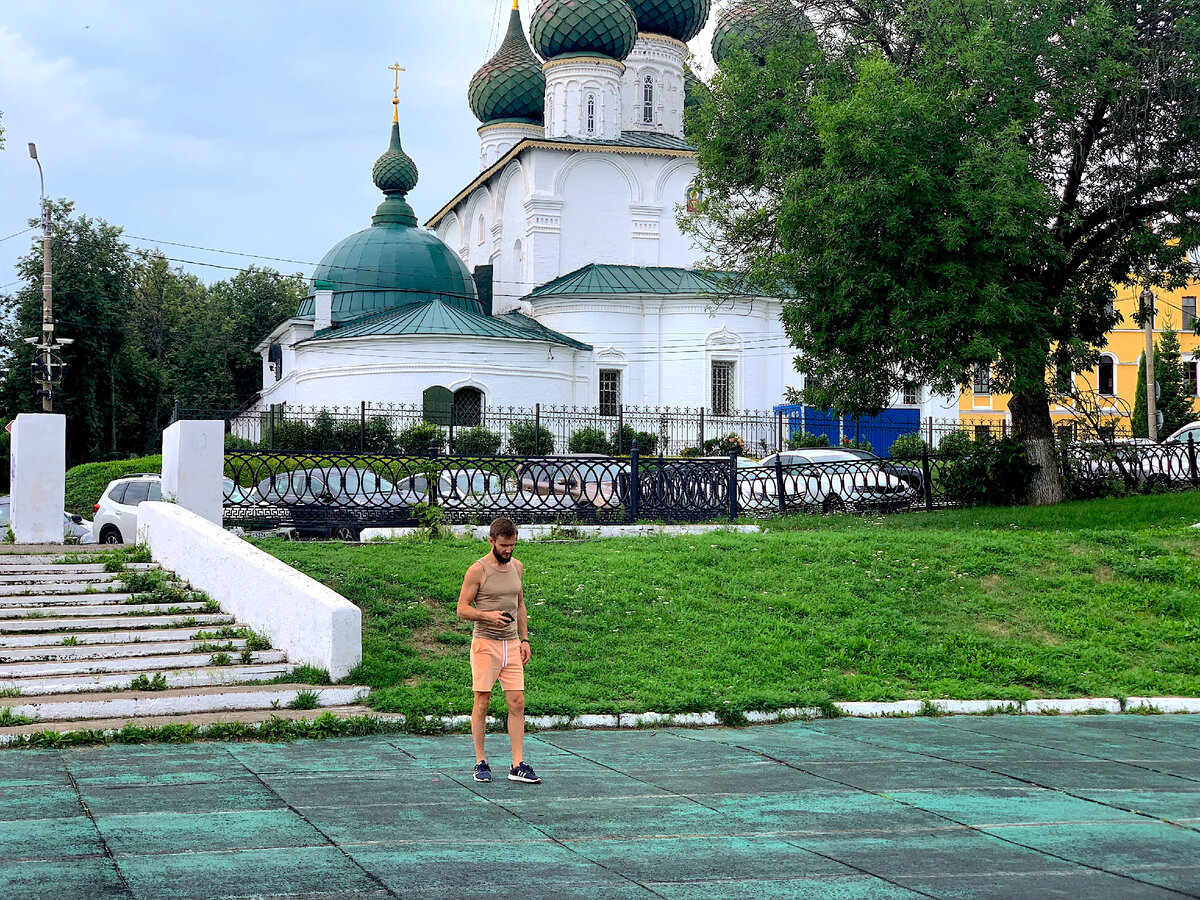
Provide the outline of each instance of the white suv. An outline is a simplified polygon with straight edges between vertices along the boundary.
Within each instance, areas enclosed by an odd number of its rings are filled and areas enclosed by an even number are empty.
[[[137,507],[141,502],[161,500],[161,475],[152,473],[137,473],[111,481],[94,507],[95,512],[93,530],[98,542],[104,544],[135,543],[137,532]]]

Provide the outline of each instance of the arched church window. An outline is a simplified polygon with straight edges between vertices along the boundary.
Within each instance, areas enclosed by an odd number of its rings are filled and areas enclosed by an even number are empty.
[[[464,387],[454,392],[453,401],[453,421],[455,426],[465,426],[470,427],[477,426],[481,423],[483,408],[484,395],[479,389],[472,387]]]
[[[513,249],[513,281],[520,282],[524,281],[523,258],[523,246],[521,240],[517,240],[514,244]]]
[[[644,77],[643,88],[643,124],[654,124],[654,110],[653,106],[654,98],[654,92],[653,77],[648,74]]]
[[[478,220],[477,237],[477,243],[482,246],[485,242],[485,235],[486,229],[484,217],[481,215]]]
[[[594,134],[596,129],[596,102],[594,93],[587,96],[586,109],[586,129],[588,134]]]

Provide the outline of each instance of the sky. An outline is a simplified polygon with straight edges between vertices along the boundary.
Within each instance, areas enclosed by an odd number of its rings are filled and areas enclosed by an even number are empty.
[[[370,180],[372,162],[387,149],[392,113],[393,63],[404,65],[399,93],[402,141],[422,175],[409,200],[423,223],[479,172],[478,124],[465,101],[469,78],[500,44],[511,7],[509,0],[394,0],[388,3],[257,0],[198,0],[189,4],[150,0],[52,0],[40,3],[0,0],[0,103],[6,146],[0,153],[0,294],[17,290],[15,261],[28,252],[35,233],[20,234],[39,213],[39,175],[25,144],[36,141],[48,197],[74,200],[77,212],[123,227],[132,247],[157,247],[211,284],[252,263],[306,274],[338,240],[368,225],[381,196]],[[704,72],[714,13],[709,28],[691,45]],[[521,3],[526,25],[534,0]]]

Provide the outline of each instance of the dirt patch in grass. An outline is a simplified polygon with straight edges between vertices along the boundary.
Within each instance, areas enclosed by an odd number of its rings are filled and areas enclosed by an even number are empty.
[[[987,590],[994,591],[1000,588],[1004,582],[1003,576],[996,574],[990,574],[981,579],[982,586]]]
[[[1013,623],[993,621],[986,621],[980,624],[983,630],[998,637],[1013,639],[1025,639],[1049,646],[1056,646],[1061,642],[1060,638],[1042,627],[1031,627],[1023,623]]]
[[[1093,576],[1096,581],[1103,582],[1109,582],[1113,581],[1115,573],[1111,567],[1106,565],[1098,565],[1093,571]]]

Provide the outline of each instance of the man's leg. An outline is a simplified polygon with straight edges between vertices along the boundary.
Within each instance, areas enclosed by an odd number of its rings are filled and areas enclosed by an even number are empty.
[[[474,691],[474,700],[471,721],[471,729],[477,762],[485,760],[485,749],[486,719],[491,693],[482,691]]]
[[[505,694],[508,710],[508,728],[512,749],[512,766],[516,767],[523,759],[524,714],[525,708],[524,694],[522,690],[506,690]]]

